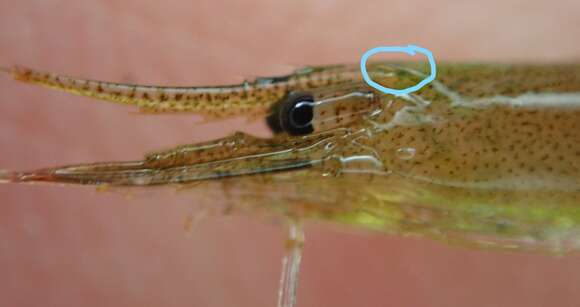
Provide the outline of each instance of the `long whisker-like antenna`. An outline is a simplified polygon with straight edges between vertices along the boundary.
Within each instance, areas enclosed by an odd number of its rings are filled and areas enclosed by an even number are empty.
[[[138,106],[141,110],[149,112],[189,112],[211,118],[223,118],[241,115],[255,118],[266,113],[273,104],[291,91],[300,90],[316,87],[331,81],[335,82],[339,79],[349,79],[349,74],[340,74],[336,71],[301,72],[281,77],[267,78],[259,78],[254,81],[240,84],[224,86],[180,87],[141,85],[88,80],[52,73],[48,73],[18,66],[11,68],[1,68],[2,72],[10,73],[14,79],[21,81],[71,93],[123,104]]]

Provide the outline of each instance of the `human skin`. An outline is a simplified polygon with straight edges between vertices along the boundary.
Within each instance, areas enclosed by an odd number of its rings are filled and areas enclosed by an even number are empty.
[[[475,5],[466,1],[345,3],[310,4],[305,2],[201,2],[185,1],[168,5],[161,1],[38,1],[0,2],[0,66],[18,64],[92,79],[170,85],[205,85],[235,83],[246,77],[284,73],[303,65],[356,62],[366,49],[379,45],[415,44],[430,48],[439,60],[472,61],[580,62],[580,42],[572,39],[580,35],[580,3],[544,1],[496,1]],[[32,185],[0,185],[0,306],[271,306],[275,305],[285,229],[280,221],[261,217],[215,216],[202,220],[189,231],[184,229],[185,222],[196,209],[198,191],[138,191],[128,196],[123,193],[97,193],[93,188]],[[420,239],[394,237],[308,221],[298,306],[576,306],[580,296],[576,289],[580,279],[579,255],[560,257],[532,254],[473,250]],[[0,168],[19,170],[79,162],[136,159],[149,151],[221,137],[238,130],[262,136],[270,134],[262,123],[233,120],[207,124],[190,115],[136,115],[132,108],[54,92],[14,82],[7,77],[0,77]]]

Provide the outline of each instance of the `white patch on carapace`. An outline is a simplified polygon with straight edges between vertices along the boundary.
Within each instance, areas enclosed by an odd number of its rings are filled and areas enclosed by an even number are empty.
[[[340,158],[340,162],[344,165],[355,162],[367,162],[376,167],[376,169],[380,170],[384,169],[384,165],[383,164],[380,160],[373,156],[367,155],[359,155],[355,156],[343,157]]]
[[[458,93],[453,91],[441,82],[437,80],[435,80],[431,83],[433,84],[433,88],[437,91],[448,97],[451,101],[453,105],[462,103],[462,102],[466,100]]]
[[[384,124],[380,124],[376,123],[375,127],[378,132],[391,129],[395,127],[402,126],[416,126],[428,123],[434,123],[443,121],[436,116],[429,114],[424,113],[423,107],[411,106],[405,106],[396,112],[393,117],[390,121]]]
[[[458,106],[474,108],[480,108],[492,105],[507,105],[515,107],[547,107],[570,108],[580,108],[580,92],[571,92],[557,93],[541,92],[537,93],[533,92],[529,92],[518,96],[508,96],[500,95],[475,99],[464,97],[457,92],[452,90],[440,81],[434,80],[432,83],[433,88],[440,93],[448,97],[451,101],[451,106]],[[416,70],[408,68],[401,68],[410,73],[420,76],[425,76],[424,74]]]
[[[526,93],[519,96],[513,97],[499,95],[494,97],[477,99],[469,101],[463,101],[458,105],[477,108],[493,105],[507,105],[517,107],[533,107],[548,108],[552,107],[565,108],[580,108],[580,93],[576,92],[571,93]]]

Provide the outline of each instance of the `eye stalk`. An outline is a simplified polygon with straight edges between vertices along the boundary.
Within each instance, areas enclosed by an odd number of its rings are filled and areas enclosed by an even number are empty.
[[[372,93],[360,91],[350,91],[343,93],[332,93],[332,95],[324,95],[321,93],[314,94],[301,92],[291,92],[272,107],[272,112],[267,118],[267,123],[274,133],[285,133],[295,136],[306,135],[315,132],[319,132],[344,126],[361,119],[380,109],[380,100],[375,97]]]

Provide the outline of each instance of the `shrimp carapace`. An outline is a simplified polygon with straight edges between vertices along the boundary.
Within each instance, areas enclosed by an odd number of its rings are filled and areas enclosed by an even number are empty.
[[[215,87],[163,87],[132,85],[84,80],[20,68],[9,70],[16,79],[82,95],[136,106],[146,111],[163,112],[190,112],[212,119],[240,116],[265,120],[273,132],[272,138],[259,138],[239,132],[214,141],[181,146],[147,155],[137,161],[94,163],[49,168],[28,172],[7,172],[0,174],[0,182],[49,182],[77,184],[132,186],[177,185],[204,182],[220,191],[222,181],[240,189],[230,200],[233,206],[278,213],[294,217],[324,219],[394,233],[427,235],[448,241],[460,241],[482,246],[521,249],[536,249],[560,252],[579,249],[580,242],[580,65],[439,64],[437,80],[413,94],[394,96],[373,90],[363,80],[355,65],[306,68],[285,76],[258,79],[238,85]],[[374,81],[391,88],[406,88],[423,79],[430,69],[425,63],[379,63],[370,63],[367,69]]]

